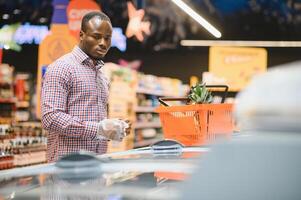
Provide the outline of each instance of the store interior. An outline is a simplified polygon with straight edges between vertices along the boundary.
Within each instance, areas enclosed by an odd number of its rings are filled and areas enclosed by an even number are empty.
[[[132,126],[131,133],[120,142],[110,141],[107,153],[121,152],[146,147],[165,139],[181,140],[181,137],[166,132],[172,129],[178,132],[184,132],[188,122],[174,120],[175,128],[164,127],[163,113],[167,113],[163,104],[159,102],[159,98],[172,98],[187,97],[193,91],[193,87],[201,83],[208,85],[226,85],[228,90],[225,102],[221,102],[221,96],[213,96],[212,102],[213,106],[220,106],[225,113],[213,120],[221,120],[222,125],[216,123],[209,128],[209,113],[206,127],[214,132],[225,132],[226,138],[239,134],[246,127],[259,132],[267,130],[299,132],[298,120],[293,120],[289,115],[299,116],[295,86],[290,85],[290,79],[283,83],[284,90],[278,89],[279,97],[271,92],[267,94],[261,93],[264,89],[274,91],[274,86],[266,80],[273,82],[272,75],[267,75],[265,80],[259,78],[280,67],[284,72],[300,60],[301,40],[301,2],[293,0],[282,1],[256,0],[125,0],[85,0],[85,4],[79,0],[0,0],[0,171],[38,165],[47,163],[47,133],[41,126],[40,100],[41,84],[48,65],[58,58],[71,50],[77,44],[81,18],[89,11],[100,10],[108,15],[114,28],[111,48],[103,60],[105,64],[103,70],[110,83],[108,106],[108,118],[130,119]],[[195,142],[192,136],[190,141],[179,141],[188,146],[212,144],[214,139],[199,139]],[[271,117],[270,113],[274,114],[279,126],[274,126],[272,122],[263,118],[257,118],[256,114]],[[197,199],[193,193],[187,193],[188,199]],[[233,145],[231,151],[240,150],[240,146]],[[207,177],[201,174],[199,178],[192,179],[194,182]],[[175,106],[183,106],[183,102],[171,104]],[[239,196],[226,196],[226,199],[234,199]],[[223,162],[233,168],[224,158],[220,158]],[[284,121],[279,120],[278,115],[286,117]],[[278,107],[280,112],[269,112]],[[282,86],[275,80],[275,87]],[[267,101],[263,103],[258,102],[261,98]],[[297,83],[292,77],[291,85]],[[207,168],[208,175],[214,171]],[[268,135],[272,142],[276,139]],[[222,90],[213,90],[216,94]],[[234,162],[240,162],[238,156]],[[293,100],[286,100],[288,95]],[[242,101],[237,104],[237,97]],[[175,112],[183,113],[184,109]],[[273,145],[267,141],[267,146]],[[260,153],[261,146],[256,151]],[[62,24],[65,28],[59,29]],[[216,134],[210,137],[217,138]],[[277,101],[271,100],[273,96]],[[258,88],[258,93],[253,91]],[[52,39],[59,35],[58,39]],[[234,168],[240,173],[240,169]]]

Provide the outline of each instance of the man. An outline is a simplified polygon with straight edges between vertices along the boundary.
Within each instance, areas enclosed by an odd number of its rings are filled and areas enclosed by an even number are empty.
[[[54,162],[64,155],[82,150],[89,151],[101,154],[106,152],[108,140],[117,140],[121,141],[125,135],[129,133],[130,127],[126,122],[118,119],[107,119],[108,82],[101,70],[101,68],[104,64],[102,60],[111,46],[112,26],[109,18],[103,12],[92,12],[85,15],[82,20],[80,35],[80,42],[71,52],[63,56],[50,65],[49,65],[43,81],[42,92],[42,127],[48,131],[47,156],[48,162]]]

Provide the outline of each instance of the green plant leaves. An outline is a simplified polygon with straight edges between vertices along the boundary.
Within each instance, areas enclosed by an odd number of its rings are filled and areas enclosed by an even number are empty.
[[[197,85],[192,87],[191,90],[190,94],[188,96],[192,103],[196,104],[211,103],[213,101],[213,97],[210,91],[207,89],[205,84],[197,84]]]

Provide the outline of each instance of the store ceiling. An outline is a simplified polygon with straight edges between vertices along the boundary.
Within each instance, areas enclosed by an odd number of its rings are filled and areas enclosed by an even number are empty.
[[[185,1],[223,33],[220,39],[227,40],[301,40],[301,0],[197,0]],[[181,39],[216,39],[177,7],[169,0],[137,0],[133,1],[136,6],[145,9],[146,13],[144,19],[151,21],[151,35],[146,37],[142,44],[134,40],[130,41],[156,50],[177,47]],[[0,25],[11,24],[16,22],[49,25],[53,11],[52,0],[0,0]],[[113,25],[120,27],[125,31],[128,21],[128,15],[126,1],[114,0],[97,0],[96,2],[100,4],[104,12],[108,14],[112,20]]]

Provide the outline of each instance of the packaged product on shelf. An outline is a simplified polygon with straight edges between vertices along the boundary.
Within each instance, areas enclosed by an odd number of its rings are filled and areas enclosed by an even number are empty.
[[[138,72],[138,89],[143,90],[141,91],[146,91],[146,93],[161,94],[163,93],[163,90],[161,86],[160,82],[156,76],[152,75],[147,75],[140,72],[139,74]]]
[[[148,138],[154,138],[156,135],[157,134],[156,129],[152,128],[149,128],[141,130],[141,135],[142,133],[143,138],[147,139]]]
[[[5,135],[0,135],[0,149],[1,153],[0,160],[0,169],[3,169],[28,165],[42,163],[46,162],[46,148],[47,140],[46,133],[41,129],[41,124],[36,122],[35,123],[31,123],[20,123],[12,125],[8,125],[1,127],[6,129]]]
[[[3,99],[7,100],[13,98],[14,94],[13,93],[13,76],[14,68],[10,66],[7,64],[0,64],[0,99]]]
[[[13,82],[13,77],[14,67],[10,66],[7,64],[0,64],[0,83],[5,83],[12,84]]]
[[[30,74],[26,73],[18,73],[15,77],[15,96],[16,96],[18,101],[23,102],[25,101],[28,102],[30,101],[30,94],[29,96],[30,90],[29,92],[30,86],[30,82],[29,84],[30,78]]]

